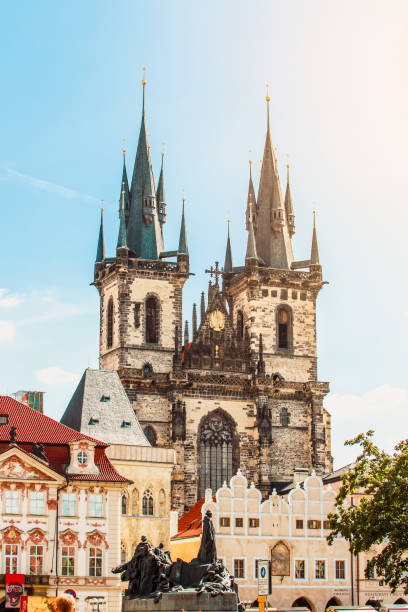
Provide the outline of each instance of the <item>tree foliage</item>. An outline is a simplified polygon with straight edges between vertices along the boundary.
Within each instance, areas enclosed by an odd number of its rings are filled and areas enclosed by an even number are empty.
[[[350,542],[350,550],[354,553],[368,551],[374,546],[381,550],[370,561],[366,571],[367,579],[371,569],[375,566],[377,573],[389,586],[392,591],[401,586],[408,594],[408,439],[400,442],[391,454],[381,450],[373,443],[372,438],[374,431],[370,431],[344,443],[348,445],[360,444],[362,451],[353,467],[345,473],[342,480],[342,486],[336,498],[337,513],[329,515],[331,531],[327,539],[331,545],[337,536],[341,536]],[[351,505],[350,500],[353,495],[363,495],[357,505]]]

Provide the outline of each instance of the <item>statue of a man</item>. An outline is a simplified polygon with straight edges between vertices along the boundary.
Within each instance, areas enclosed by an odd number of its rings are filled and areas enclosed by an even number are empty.
[[[204,516],[202,526],[202,532],[200,548],[198,554],[198,559],[200,563],[205,564],[213,564],[217,559],[216,547],[215,540],[215,532],[213,524],[211,519],[212,513],[209,509]]]

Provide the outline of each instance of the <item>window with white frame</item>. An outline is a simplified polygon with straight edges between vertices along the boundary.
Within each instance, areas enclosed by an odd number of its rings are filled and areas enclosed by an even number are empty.
[[[5,559],[5,574],[13,574],[18,573],[18,567],[19,545],[12,545],[6,544],[4,549]]]
[[[89,577],[98,577],[102,576],[102,548],[91,547],[89,550]]]
[[[304,559],[295,559],[294,564],[295,562],[294,575],[295,579],[298,580],[305,580],[306,578],[306,560]]]
[[[335,560],[335,579],[338,580],[344,580],[346,577],[346,570],[345,568],[346,564],[345,560]]]
[[[326,561],[321,559],[317,559],[316,561],[315,559],[315,579],[322,580],[326,578]]]
[[[31,575],[43,575],[43,546],[36,545],[32,545],[29,549],[29,571]]]
[[[233,560],[234,572],[234,577],[237,579],[244,579],[245,577],[245,559],[241,558],[238,558]]]
[[[89,501],[89,516],[94,517],[102,517],[103,515],[103,495],[101,494],[90,494]]]
[[[76,504],[76,495],[73,493],[63,493],[62,496],[62,515],[65,516],[75,516]]]
[[[61,550],[61,576],[75,576],[75,547],[67,546],[63,546]]]
[[[45,499],[44,492],[36,491],[30,491],[29,497],[30,509],[30,514],[39,515],[44,515],[44,501]]]
[[[5,514],[20,514],[20,491],[16,490],[6,490],[5,499]]]

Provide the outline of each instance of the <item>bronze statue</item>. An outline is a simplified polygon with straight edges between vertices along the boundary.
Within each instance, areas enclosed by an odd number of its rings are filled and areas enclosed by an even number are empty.
[[[217,558],[215,540],[215,532],[213,524],[211,519],[212,517],[212,512],[209,510],[207,510],[202,523],[202,532],[200,548],[198,554],[198,559],[200,563],[205,564],[213,564],[216,562]]]

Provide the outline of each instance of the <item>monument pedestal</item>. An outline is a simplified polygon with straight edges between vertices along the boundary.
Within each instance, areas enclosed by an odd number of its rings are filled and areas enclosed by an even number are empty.
[[[164,593],[156,604],[152,598],[132,598],[128,596],[124,597],[122,605],[122,612],[178,612],[183,609],[186,612],[236,612],[238,608],[238,599],[236,593],[221,593],[214,596],[209,593],[202,593],[198,596],[195,590],[186,591]]]

